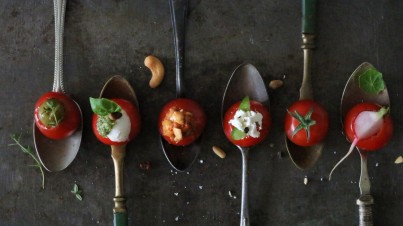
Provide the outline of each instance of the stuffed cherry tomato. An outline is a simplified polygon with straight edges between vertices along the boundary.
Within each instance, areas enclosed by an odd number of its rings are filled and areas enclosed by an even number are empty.
[[[34,115],[36,127],[38,128],[43,135],[51,139],[57,140],[65,138],[73,134],[77,130],[80,125],[81,121],[81,116],[80,111],[76,103],[69,97],[63,93],[57,92],[48,92],[41,96],[38,100],[35,105]]]
[[[287,110],[284,123],[285,131],[286,135],[290,141],[297,145],[306,147],[314,145],[322,141],[326,137],[328,130],[329,123],[328,114],[324,108],[319,104],[312,100],[300,100],[293,103]]]
[[[358,116],[364,112],[376,112],[373,117],[370,118],[363,123],[369,124],[369,121],[375,120],[373,118],[379,115],[380,122],[379,127],[371,136],[363,138],[359,138],[358,143],[355,145],[360,149],[368,151],[373,151],[381,148],[387,144],[391,138],[393,133],[393,122],[391,117],[387,109],[387,112],[381,111],[380,110],[382,107],[378,105],[370,103],[361,103],[356,105],[347,113],[344,124],[345,133],[347,137],[351,142],[358,137],[357,134],[358,129],[357,126],[361,126],[359,122],[356,120]]]
[[[107,145],[124,145],[138,135],[141,125],[141,118],[138,109],[129,101],[122,99],[90,98],[91,106],[94,113],[92,125],[93,131],[98,140]]]
[[[201,134],[204,129],[206,122],[206,116],[201,106],[197,103],[191,99],[179,98],[180,99],[175,99],[167,103],[163,108],[160,114],[159,119],[159,131],[163,138],[169,143],[173,145],[180,146],[185,146],[190,144],[196,140]]]
[[[224,117],[223,124],[224,132],[226,136],[233,144],[238,145],[242,147],[249,147],[257,144],[263,141],[267,135],[269,131],[271,121],[271,117],[269,112],[264,105],[256,101],[250,100],[249,101],[249,97],[245,97],[243,100],[236,103],[231,106],[226,112]]]

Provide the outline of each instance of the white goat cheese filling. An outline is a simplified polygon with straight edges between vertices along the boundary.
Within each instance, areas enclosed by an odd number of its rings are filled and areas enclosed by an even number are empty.
[[[122,112],[122,116],[118,119],[115,122],[115,124],[110,132],[107,136],[111,141],[116,142],[123,142],[128,141],[131,128],[131,124],[130,119],[125,111],[122,108],[121,114]]]
[[[239,130],[244,131],[246,135],[246,136],[250,136],[254,138],[258,138],[260,135],[259,129],[260,131],[262,128],[262,119],[263,117],[261,113],[253,111],[249,111],[237,110],[234,116],[234,118],[229,121],[230,124]]]

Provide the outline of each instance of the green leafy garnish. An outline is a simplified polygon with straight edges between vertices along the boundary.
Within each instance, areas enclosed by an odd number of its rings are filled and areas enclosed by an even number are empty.
[[[239,140],[243,139],[246,135],[246,133],[244,131],[240,130],[235,127],[234,127],[231,134],[233,140]]]
[[[113,101],[110,100],[105,98],[91,98],[90,96],[90,102],[92,110],[94,113],[100,116],[105,116],[111,113],[117,112],[121,112],[121,107]]]
[[[78,200],[82,201],[83,199],[82,195],[80,194],[82,194],[82,190],[80,190],[77,184],[74,184],[73,189],[72,188],[71,193],[73,193]]]
[[[11,146],[18,146],[21,150],[23,153],[27,154],[34,160],[35,164],[33,165],[32,166],[39,169],[41,173],[42,177],[42,189],[44,189],[45,179],[45,177],[43,167],[39,160],[38,159],[35,155],[30,146],[25,146],[20,143],[21,135],[17,136],[16,134],[11,134],[10,136],[14,143],[8,145]]]
[[[108,117],[108,115],[104,116],[99,116],[96,125],[97,125],[97,129],[100,135],[104,137],[105,137],[109,134],[116,122]]]
[[[246,96],[246,98],[245,96],[239,106],[239,109],[245,111],[250,111],[250,101],[248,96]]]
[[[379,93],[385,89],[385,84],[382,78],[382,73],[376,70],[375,68],[371,67],[361,74],[358,79],[359,83],[359,87],[366,92],[370,94],[374,94],[374,95]]]
[[[287,109],[288,114],[289,114],[296,119],[297,119],[300,124],[296,127],[292,134],[292,138],[293,137],[302,129],[304,129],[306,133],[307,141],[308,143],[310,139],[310,127],[316,124],[316,121],[311,119],[312,114],[314,110],[312,107],[310,110],[305,116],[301,116],[297,111],[293,112],[291,112]]]
[[[39,108],[38,114],[39,116],[39,120],[46,126],[50,126],[54,127],[58,125],[63,119],[64,118],[65,110],[63,104],[55,98],[50,98],[43,102]]]

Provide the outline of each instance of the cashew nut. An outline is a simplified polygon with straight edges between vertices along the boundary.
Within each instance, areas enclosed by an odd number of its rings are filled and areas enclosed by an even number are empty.
[[[152,74],[151,81],[150,79],[149,85],[151,88],[155,88],[159,86],[162,81],[164,77],[164,67],[162,63],[157,57],[150,55],[151,56],[147,56],[144,61],[145,66],[151,70]]]

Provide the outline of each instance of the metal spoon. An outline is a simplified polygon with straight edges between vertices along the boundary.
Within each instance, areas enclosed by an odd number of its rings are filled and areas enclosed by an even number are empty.
[[[73,135],[61,140],[52,140],[44,136],[33,123],[33,135],[35,147],[40,160],[45,169],[49,171],[60,171],[64,169],[73,161],[77,154],[81,142],[82,134],[82,114],[79,105],[75,102],[80,111],[81,121],[81,125]],[[55,29],[55,66],[54,75],[53,92],[64,92],[63,81],[63,37],[64,23],[66,4],[66,0],[55,0],[54,3]]]
[[[169,3],[174,36],[175,51],[176,69],[176,97],[180,98],[184,96],[184,92],[183,79],[184,70],[185,48],[184,49],[185,41],[185,27],[187,14],[188,4],[188,0],[170,0]],[[167,142],[160,135],[160,140],[161,146],[166,157],[168,161],[173,168],[178,171],[183,172],[190,168],[198,157],[200,150],[200,138],[190,145],[182,147],[171,145]]]
[[[114,163],[115,179],[115,195],[114,199],[115,205],[113,209],[114,215],[114,226],[127,226],[128,224],[126,205],[126,199],[124,195],[123,175],[124,159],[126,152],[126,144],[124,145],[111,145],[111,155]],[[100,98],[109,98],[107,99],[116,98],[123,99],[127,100],[131,102],[139,109],[137,98],[135,92],[132,87],[127,80],[120,76],[116,75],[109,79],[105,84],[100,94]]]
[[[299,100],[313,99],[313,93],[311,83],[311,69],[312,57],[313,49],[315,48],[314,41],[315,36],[314,32],[315,28],[316,4],[316,0],[302,0],[302,38],[303,42],[302,47],[304,55],[304,62],[303,77],[302,84],[300,90],[300,96]],[[305,147],[299,146],[290,141],[285,135],[285,139],[286,147],[291,158],[296,167],[303,170],[310,168],[316,163],[320,156],[324,145],[323,142],[309,147]]]
[[[377,95],[371,95],[366,93],[359,87],[358,82],[358,78],[360,74],[373,67],[370,63],[364,62],[354,71],[347,82],[342,95],[340,111],[341,113],[341,121],[343,126],[344,119],[348,111],[355,105],[362,102],[367,102],[374,103],[378,104],[382,106],[390,106],[390,103],[388,91],[385,85],[385,89]],[[360,196],[356,203],[359,207],[359,226],[369,226],[373,225],[372,218],[372,206],[374,202],[372,197],[370,193],[370,182],[367,169],[367,152],[362,151],[357,148],[360,154],[361,162],[361,171],[359,183],[360,192]]]
[[[253,65],[245,63],[238,66],[233,73],[228,83],[223,96],[222,104],[221,108],[222,124],[224,123],[223,121],[226,110],[231,106],[238,101],[242,100],[245,96],[249,96],[250,99],[260,102],[269,109],[269,97],[266,89],[265,84],[261,76],[257,70]],[[248,174],[248,155],[250,147],[247,148],[238,146],[236,147],[241,151],[242,157],[242,190],[241,211],[240,226],[247,226],[250,224],[248,206],[248,188],[247,184]]]

